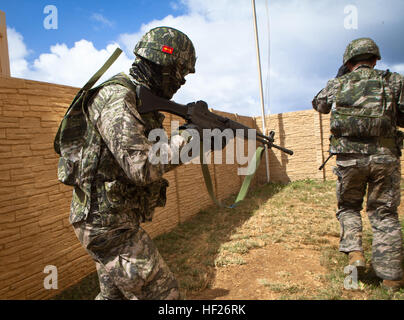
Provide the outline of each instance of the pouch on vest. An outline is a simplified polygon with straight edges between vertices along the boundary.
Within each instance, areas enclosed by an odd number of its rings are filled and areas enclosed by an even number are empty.
[[[79,185],[78,179],[80,176],[79,172],[82,154],[83,146],[85,142],[85,137],[87,130],[87,122],[82,107],[89,93],[80,91],[73,101],[62,121],[54,142],[54,149],[60,156],[58,166],[58,180],[64,184],[72,186]]]
[[[340,84],[332,110],[331,119],[331,132],[336,137],[394,137],[395,133],[395,125],[393,122],[394,107],[392,102],[386,100],[386,89],[391,90],[385,87],[384,77],[376,74],[368,79],[363,79],[359,73],[351,73],[347,78],[339,79]]]
[[[58,180],[66,185],[75,186],[80,185],[80,168],[82,161],[82,151],[87,139],[94,140],[98,137],[86,137],[88,125],[92,126],[91,121],[87,121],[86,113],[84,107],[91,97],[103,84],[95,88],[91,89],[98,80],[120,55],[122,51],[118,47],[101,68],[96,72],[74,98],[65,115],[60,125],[54,141],[54,149],[60,156],[58,166]]]
[[[83,157],[82,150],[85,145],[90,146],[99,145],[98,141],[102,139],[100,135],[92,123],[88,118],[86,112],[86,108],[87,104],[93,95],[102,87],[109,84],[119,84],[127,87],[133,89],[133,83],[123,75],[119,74],[92,89],[87,91],[80,91],[75,98],[64,117],[60,126],[54,142],[54,149],[60,156],[58,167],[58,177],[59,181],[67,185],[76,186],[80,184],[80,179],[82,175],[81,165],[82,161],[87,161]],[[99,155],[98,149],[91,153],[93,158]],[[94,164],[92,169],[94,169],[98,159],[91,159],[90,163]],[[90,130],[86,129],[90,126]],[[92,173],[88,172],[89,176]]]

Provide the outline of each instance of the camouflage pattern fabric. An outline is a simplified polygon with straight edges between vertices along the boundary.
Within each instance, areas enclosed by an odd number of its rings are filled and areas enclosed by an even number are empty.
[[[330,126],[334,134],[330,139],[330,152],[337,155],[337,166],[334,171],[338,178],[337,185],[337,194],[338,206],[337,217],[340,222],[341,228],[340,251],[348,253],[352,251],[362,251],[362,222],[360,213],[364,196],[368,192],[366,209],[373,230],[372,265],[379,278],[390,280],[399,280],[402,276],[402,248],[401,227],[398,219],[397,208],[400,202],[400,190],[401,168],[399,158],[402,146],[402,135],[397,129],[398,120],[404,110],[404,78],[396,73],[386,73],[363,64],[357,66],[355,70],[338,78],[329,80],[326,87],[317,94],[312,103],[315,110],[325,114],[331,113]],[[357,55],[353,51],[348,54]]]
[[[153,128],[161,128],[164,117],[161,113],[151,113],[140,116],[137,110],[138,101],[135,92],[119,84],[110,84],[101,88],[88,104],[86,118],[92,124],[87,127],[88,136],[97,136],[98,139],[85,144],[82,153],[85,160],[88,153],[93,155],[88,161],[82,162],[82,167],[80,181],[90,183],[91,191],[89,199],[83,197],[82,184],[75,186],[71,206],[70,220],[80,241],[96,262],[101,292],[96,299],[178,299],[178,287],[175,278],[163,260],[149,237],[139,224],[145,221],[151,221],[156,207],[165,205],[168,182],[162,178],[164,173],[178,166],[173,164],[152,164],[153,159],[149,159],[148,154],[153,144],[146,138]],[[175,138],[175,148],[181,149],[186,141]],[[89,202],[91,204],[88,213],[84,210]],[[129,76],[131,80],[137,83],[135,79]],[[127,76],[122,74],[116,77]]]
[[[336,96],[335,103],[331,111],[331,131],[334,136],[339,137],[343,136],[364,138],[371,137],[393,137],[395,134],[395,128],[391,123],[396,123],[395,106],[391,98],[387,101],[386,97],[392,97],[392,93],[390,88],[385,86],[384,75],[379,75],[374,69],[363,67],[358,70],[360,71],[350,73],[338,78],[339,86]]]
[[[136,108],[137,98],[134,92],[119,84],[113,84],[102,87],[89,103],[87,120],[93,125],[88,126],[87,135],[91,137],[97,137],[97,140],[88,140],[82,153],[80,183],[74,188],[70,219],[71,224],[85,219],[89,213],[94,208],[107,215],[125,209],[134,209],[140,214],[142,222],[151,220],[156,206],[164,206],[166,201],[165,194],[168,183],[161,175],[179,165],[171,164],[172,163],[152,165],[148,155],[153,144],[146,138],[153,128],[161,128],[164,117],[161,113],[151,113],[140,116]],[[89,186],[92,196],[86,196],[82,185]],[[179,144],[173,147],[180,149],[186,141],[174,140]],[[85,210],[91,204],[91,210]],[[96,198],[92,197],[96,194]]]
[[[179,298],[178,283],[161,256],[148,235],[139,225],[133,212],[120,212],[113,224],[106,223],[103,216],[96,212],[91,214],[89,220],[76,223],[73,226],[76,234],[82,244],[95,261],[99,280],[100,292],[97,296],[96,300],[119,300],[123,299],[134,300],[170,300]]]
[[[151,30],[145,34],[137,44],[134,50],[134,54],[144,58],[156,64],[163,66],[177,66],[178,71],[184,76],[189,73],[194,73],[195,71],[196,56],[194,47],[190,39],[183,33],[173,28],[167,27],[158,27]]]
[[[338,206],[337,217],[341,226],[340,251],[348,253],[352,251],[363,251],[362,244],[362,221],[360,213],[367,186],[368,190],[366,210],[373,232],[372,255],[372,266],[379,278],[390,280],[399,280],[403,277],[402,266],[402,245],[401,226],[398,218],[397,209],[400,203],[400,189],[401,167],[399,158],[386,155],[343,155],[337,155],[337,167],[334,171],[338,178],[337,185],[337,194]]]
[[[99,86],[76,96],[63,121],[55,140],[55,151],[61,155],[58,171],[59,181],[74,187],[69,221],[74,227],[77,237],[95,261],[99,276],[101,292],[96,299],[175,299],[179,298],[177,282],[148,235],[140,226],[140,222],[151,221],[156,207],[165,205],[168,182],[163,178],[163,174],[179,166],[171,161],[174,153],[180,152],[187,141],[179,135],[174,135],[168,144],[164,163],[155,158],[162,156],[157,152],[150,152],[154,144],[148,140],[149,133],[154,129],[163,129],[164,115],[158,112],[152,112],[140,115],[137,110],[141,103],[136,94],[136,86],[141,85],[145,86],[160,96],[171,97],[185,81],[184,76],[190,72],[194,72],[195,52],[192,44],[186,35],[177,30],[165,27],[151,30],[137,47],[138,54],[128,76],[121,73]],[[147,45],[147,41],[163,44],[159,52],[164,58],[157,64],[143,58],[142,54],[150,56],[155,49]],[[154,34],[153,40],[146,37]]]
[[[134,50],[136,56],[136,60],[131,70],[130,74],[135,78],[139,75],[147,76],[147,82],[152,82],[150,88],[157,95],[170,100],[180,87],[186,82],[185,77],[187,74],[195,72],[196,55],[194,47],[190,39],[183,33],[173,28],[167,27],[158,27],[147,32],[137,44]],[[136,71],[140,68],[140,72]]]
[[[358,107],[358,111],[362,105],[362,96],[353,96],[348,97],[341,94],[342,84],[351,81],[356,81],[363,82],[363,88],[368,80],[379,82],[383,75],[384,71],[373,69],[365,65],[361,65],[355,70],[341,77],[332,79],[328,81],[327,86],[316,95],[312,103],[314,109],[322,113],[326,114],[332,111],[331,126],[340,132],[342,136],[333,136],[330,142],[330,152],[334,154],[347,153],[374,154],[380,154],[395,155],[399,153],[399,147],[397,147],[397,134],[395,130],[395,124],[397,121],[397,112],[404,112],[404,79],[399,73],[391,73],[387,78],[383,78],[383,83],[385,91],[384,96],[375,89],[367,101],[371,101],[375,105],[379,105],[381,110],[384,105],[386,111],[383,115],[391,124],[389,128],[385,129],[386,133],[382,136],[375,134],[383,130],[377,129],[372,129],[372,124],[376,124],[381,122],[380,118],[374,118],[373,121],[369,121],[364,117],[358,117],[354,118],[344,115],[339,115],[336,109],[338,96],[342,100],[353,103],[357,102]],[[357,135],[358,132],[364,132],[368,130],[371,134],[373,132],[375,136],[362,137]],[[377,108],[369,108],[370,112],[374,112]],[[347,105],[344,110],[347,111],[348,107]],[[390,110],[396,110],[394,113]],[[382,102],[383,97],[386,99]],[[360,83],[357,87],[361,87]]]
[[[377,45],[372,39],[368,38],[360,38],[352,41],[347,47],[344,54],[343,58],[343,62],[344,66],[350,59],[360,56],[367,55],[371,55],[376,56],[379,61],[381,58],[379,47]]]

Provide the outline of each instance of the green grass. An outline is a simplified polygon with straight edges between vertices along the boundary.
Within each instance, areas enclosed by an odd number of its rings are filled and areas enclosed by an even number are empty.
[[[381,279],[376,276],[370,265],[371,259],[371,242],[372,237],[370,229],[370,226],[365,227],[363,237],[363,245],[365,253],[365,257],[368,263],[365,271],[361,274],[359,276],[358,290],[354,291],[346,290],[340,285],[343,283],[346,276],[343,271],[344,267],[348,265],[348,259],[346,255],[329,249],[322,251],[322,257],[321,262],[329,271],[326,277],[327,282],[327,286],[322,290],[318,296],[312,297],[319,299],[355,299],[378,300],[404,300],[404,288],[397,292],[391,292],[380,287]],[[403,217],[401,217],[402,228],[404,229]]]
[[[94,300],[99,292],[99,287],[98,276],[96,272],[89,275],[83,279],[77,284],[65,290],[61,293],[53,297],[51,300]]]
[[[277,279],[255,279],[257,285],[273,292],[281,299],[324,299],[328,300],[347,299],[378,299],[382,300],[397,299],[404,300],[404,292],[391,293],[379,287],[380,281],[369,266],[359,280],[359,291],[344,290],[344,280],[346,276],[343,271],[348,261],[347,255],[338,252],[339,224],[335,216],[336,204],[335,181],[322,182],[306,179],[285,185],[272,183],[250,191],[249,196],[235,209],[211,207],[202,211],[192,218],[176,227],[170,232],[157,237],[154,241],[160,252],[179,282],[182,297],[187,298],[211,287],[218,269],[239,266],[248,267],[247,258],[251,250],[264,249],[268,246],[275,245],[291,253],[304,249],[311,250],[318,253],[319,261],[312,261],[326,268],[326,274],[315,274],[307,269],[306,275],[321,283],[320,287],[307,288],[302,284],[294,281],[291,272],[282,270],[277,272]],[[92,274],[77,285],[60,294],[56,299],[93,299],[98,292],[97,274]],[[364,214],[364,231],[363,242],[367,260],[370,261],[371,243],[371,228]],[[231,204],[235,196],[226,199],[225,203]]]

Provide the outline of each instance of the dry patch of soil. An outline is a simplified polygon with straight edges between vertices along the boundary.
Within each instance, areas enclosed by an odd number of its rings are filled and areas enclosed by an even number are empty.
[[[305,294],[315,294],[316,290],[322,285],[319,276],[325,274],[326,269],[320,265],[320,257],[318,251],[304,249],[300,250],[287,250],[282,245],[272,244],[263,248],[251,250],[248,255],[244,259],[247,264],[241,265],[233,265],[222,268],[218,268],[212,286],[199,294],[188,297],[190,299],[201,299],[252,300],[271,300],[283,298],[280,291],[294,293],[305,292]]]

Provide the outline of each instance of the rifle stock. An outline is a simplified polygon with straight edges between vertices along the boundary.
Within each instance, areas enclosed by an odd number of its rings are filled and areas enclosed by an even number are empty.
[[[234,131],[238,129],[244,130],[244,137],[248,139],[248,130],[256,130],[225,117],[212,113],[209,109],[205,101],[199,101],[184,105],[154,95],[150,90],[143,86],[137,86],[137,95],[141,101],[141,105],[138,109],[139,113],[142,114],[155,111],[161,111],[174,114],[197,126],[202,129],[217,129],[224,130],[228,128]],[[293,155],[293,151],[274,144],[273,145],[275,132],[272,131],[270,137],[256,132],[256,139],[270,148],[274,147],[275,148],[290,155]]]

